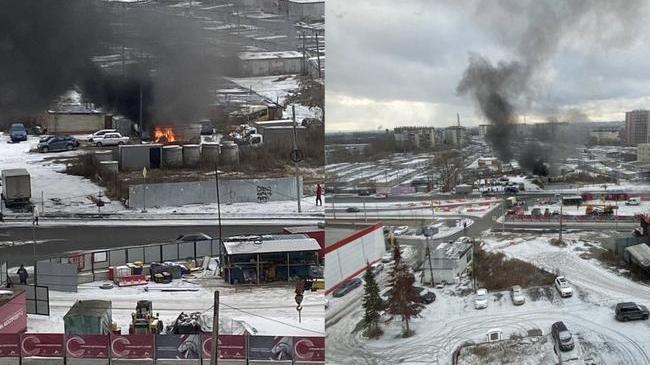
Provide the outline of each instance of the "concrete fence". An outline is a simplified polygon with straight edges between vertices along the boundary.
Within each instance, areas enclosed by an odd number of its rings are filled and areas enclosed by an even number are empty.
[[[129,190],[128,206],[134,208],[181,206],[191,204],[208,204],[216,202],[216,182],[212,181],[207,181],[130,185]],[[226,180],[220,180],[219,185],[220,200],[223,204],[247,202],[255,202],[262,203],[272,201],[284,201],[296,199],[297,193],[302,195],[303,185],[302,177],[299,178],[298,193],[296,190],[295,177],[284,177],[282,178]]]

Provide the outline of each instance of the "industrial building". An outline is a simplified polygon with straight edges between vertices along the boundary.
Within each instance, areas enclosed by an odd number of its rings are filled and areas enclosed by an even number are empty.
[[[321,247],[318,241],[303,234],[289,234],[285,235],[251,236],[231,237],[223,242],[225,253],[224,279],[231,284],[242,284],[247,283],[258,284],[276,281],[289,281],[301,278],[305,278],[309,275],[310,267],[319,265],[319,255]]]
[[[278,4],[280,13],[287,16],[291,19],[309,21],[317,21],[323,19],[325,12],[325,0],[279,0]]]
[[[56,109],[48,111],[44,126],[49,134],[78,134],[91,133],[101,129],[112,128],[112,116],[94,108],[92,104],[82,104],[78,105],[74,104],[72,105],[58,105]]]
[[[277,52],[243,52],[238,54],[239,64],[239,71],[241,76],[256,76],[275,75],[302,74],[304,70],[304,61],[302,53],[295,51],[279,51]]]
[[[633,110],[635,111],[626,112],[625,127],[625,141],[628,146],[636,146],[639,144],[648,142],[648,126],[650,123],[650,111],[646,110]]]
[[[422,269],[423,283],[431,283],[431,276],[433,273],[433,278],[434,284],[443,283],[451,284],[458,283],[461,275],[467,271],[471,264],[472,260],[472,244],[468,242],[457,241],[453,243],[441,243],[436,248],[431,251],[430,257],[424,257],[423,265]]]

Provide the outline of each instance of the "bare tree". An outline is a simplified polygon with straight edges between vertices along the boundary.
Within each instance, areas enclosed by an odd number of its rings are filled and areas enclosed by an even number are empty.
[[[456,150],[445,150],[436,154],[433,161],[433,167],[434,171],[438,172],[440,176],[440,187],[441,191],[449,191],[456,185],[457,177],[461,167],[460,153]]]

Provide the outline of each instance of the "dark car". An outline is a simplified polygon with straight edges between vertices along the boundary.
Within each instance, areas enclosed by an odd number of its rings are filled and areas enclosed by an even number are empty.
[[[10,128],[9,131],[9,135],[12,142],[16,142],[25,141],[27,140],[27,131],[23,123],[13,123]]]
[[[615,313],[615,318],[620,321],[637,320],[641,319],[643,320],[647,320],[649,316],[649,312],[647,307],[642,305],[637,304],[632,302],[625,302],[616,304]]]
[[[570,351],[574,349],[574,341],[571,333],[562,321],[560,321],[553,323],[551,333],[553,338],[557,343],[560,351]]]
[[[485,190],[481,192],[481,195],[484,197],[494,197],[495,195],[496,194],[492,191],[488,190]]]
[[[421,302],[425,304],[429,304],[434,302],[436,298],[436,297],[435,293],[425,288],[419,287],[414,287],[418,292]]]
[[[333,296],[336,297],[342,297],[354,289],[362,285],[362,280],[359,278],[355,278],[353,279],[347,280],[342,283],[335,291],[334,289]]]
[[[513,186],[506,186],[504,190],[505,194],[516,194],[520,191],[519,190],[517,187]]]
[[[39,152],[45,153],[53,151],[69,151],[73,150],[79,146],[79,142],[76,138],[69,136],[54,136],[42,142],[39,142],[38,147],[37,146]]]
[[[351,213],[357,213],[361,211],[359,208],[355,207],[348,207],[346,210],[346,212]]]

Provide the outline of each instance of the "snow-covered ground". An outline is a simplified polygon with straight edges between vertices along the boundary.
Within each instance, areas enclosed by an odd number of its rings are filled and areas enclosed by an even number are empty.
[[[14,143],[9,143],[9,137],[5,134],[0,134],[0,165],[1,169],[25,168],[30,173],[31,179],[32,202],[39,205],[41,209],[41,195],[44,199],[44,212],[68,211],[83,212],[96,212],[98,207],[87,197],[91,195],[96,196],[101,192],[105,196],[105,190],[87,179],[81,177],[64,174],[65,165],[50,159],[54,157],[60,158],[74,156],[82,152],[76,151],[43,154],[39,153],[29,153],[31,149],[35,148],[38,143],[38,137],[30,136],[26,142]],[[104,212],[115,211],[124,209],[120,203],[108,204],[104,207]]]
[[[156,218],[156,216],[165,216],[169,218],[175,214],[179,215],[196,214],[217,216],[217,204],[195,205],[187,205],[182,207],[162,208],[151,207],[147,209],[147,214],[142,213],[138,210],[125,208],[119,201],[110,201],[105,195],[105,189],[85,178],[66,174],[64,163],[58,159],[74,156],[84,152],[79,150],[66,152],[42,154],[30,152],[38,144],[38,137],[30,136],[27,142],[15,143],[8,143],[8,136],[0,133],[0,169],[26,168],[31,175],[32,203],[38,206],[41,215],[45,216],[50,215],[76,213],[98,213],[97,206],[88,196],[96,197],[101,193],[106,204],[101,208],[101,212],[118,214],[133,218]],[[275,217],[322,214],[324,207],[315,205],[315,197],[304,197],[301,202],[301,214],[298,213],[297,201],[292,200],[262,203],[247,203],[221,204],[221,211],[222,217],[231,218],[252,218]]]
[[[367,202],[356,203],[344,203],[334,207],[334,209],[341,210],[343,205],[346,208],[352,207],[359,208],[360,212],[346,212],[336,211],[336,219],[347,218],[390,218],[419,219],[424,217],[447,216],[465,215],[475,217],[483,217],[493,209],[498,206],[499,200],[495,199],[480,199],[478,200],[458,200],[440,201],[428,202],[424,201],[402,202],[397,203],[393,202],[383,202],[376,200],[371,200]],[[331,209],[333,205],[327,205],[328,216],[333,216]]]
[[[256,93],[280,104],[284,105],[286,98],[289,93],[296,91],[299,87],[299,81],[297,75],[287,75],[283,76],[266,76],[238,78],[227,79],[245,89],[251,89]],[[298,104],[287,104],[284,118],[291,118],[291,107],[295,105],[296,119],[299,122],[306,118],[320,118],[322,113],[319,108],[311,108]]]
[[[566,276],[576,292],[572,298],[563,299],[550,287],[544,295],[533,295],[538,289],[527,289],[527,303],[514,307],[507,292],[491,293],[488,309],[478,310],[473,309],[473,296],[461,296],[449,289],[435,289],[438,298],[421,313],[421,317],[412,321],[411,328],[415,330],[415,335],[404,339],[399,336],[401,329],[399,321],[392,322],[384,326],[385,334],[378,340],[369,340],[352,331],[363,314],[358,302],[346,317],[327,325],[327,348],[328,364],[449,364],[454,350],[464,342],[483,342],[489,329],[500,328],[507,339],[514,334],[525,335],[530,329],[541,329],[544,334],[549,334],[551,323],[560,320],[573,332],[584,355],[595,364],[650,364],[647,320],[623,323],[615,321],[613,308],[619,301],[633,301],[646,305],[650,304],[650,287],[631,281],[593,259],[584,259],[579,256],[600,238],[593,235],[566,233],[564,239],[569,241],[569,247],[561,248],[550,245],[547,241],[552,237],[538,234],[506,235],[488,233],[483,238],[485,248],[504,253]]]
[[[93,299],[110,300],[112,304],[112,318],[122,329],[122,333],[127,333],[132,314],[138,300],[151,300],[154,312],[159,313],[164,325],[170,324],[181,312],[203,312],[211,318],[214,290],[220,290],[220,323],[224,333],[240,334],[244,328],[253,329],[260,335],[318,336],[324,334],[324,297],[322,292],[306,292],[303,301],[302,322],[298,322],[298,316],[294,299],[294,286],[290,284],[269,286],[235,287],[224,284],[222,280],[206,275],[199,274],[197,278],[177,280],[170,284],[158,284],[152,283],[146,286],[115,288],[108,290],[100,289],[101,282],[97,282],[79,285],[78,293],[49,292],[50,304],[50,317],[29,315],[28,331],[37,332],[64,332],[63,316],[77,300],[89,300]],[[174,292],[162,292],[161,288],[190,289],[198,291]]]

